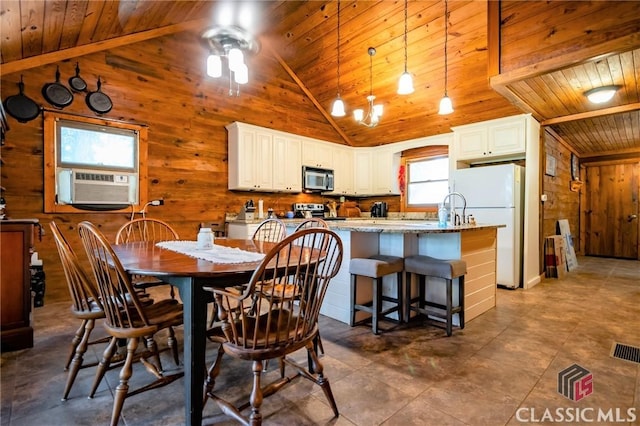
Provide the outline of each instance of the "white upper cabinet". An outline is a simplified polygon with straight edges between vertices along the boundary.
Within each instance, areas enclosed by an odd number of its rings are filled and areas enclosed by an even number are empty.
[[[526,115],[515,116],[455,127],[452,128],[454,133],[454,144],[456,160],[474,162],[493,161],[503,159],[511,159],[524,158],[526,151],[526,130],[527,119],[531,118]]]
[[[227,126],[228,134],[229,176],[228,189],[233,190],[272,192],[301,192],[300,140],[293,138],[289,138],[279,132],[264,128],[236,122]]]
[[[372,151],[368,148],[357,148],[354,153],[354,191],[353,195],[358,196],[364,196],[373,194],[372,169]]]
[[[372,150],[371,166],[372,172],[372,195],[400,195],[397,179],[397,175],[399,164],[394,164],[394,152],[390,149],[383,146]]]
[[[280,135],[274,135],[273,140],[273,190],[283,192],[301,192],[302,188],[301,140],[297,138]]]
[[[354,192],[354,171],[353,148],[334,144],[334,145],[331,149],[333,158],[334,182],[334,191],[330,194],[341,195],[352,195]]]
[[[302,165],[307,166],[331,169],[333,169],[333,148],[335,144],[313,140],[307,138],[303,138],[302,153]]]

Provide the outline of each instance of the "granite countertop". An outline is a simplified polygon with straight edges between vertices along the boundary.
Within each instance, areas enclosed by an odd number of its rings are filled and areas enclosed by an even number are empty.
[[[330,229],[351,231],[356,232],[400,233],[453,233],[464,232],[505,227],[507,225],[501,224],[482,224],[453,226],[439,227],[437,221],[413,220],[390,220],[381,218],[381,219],[350,220],[329,222]]]
[[[376,218],[362,217],[360,218],[347,218],[344,220],[326,220],[330,229],[337,230],[357,232],[400,233],[452,233],[505,227],[507,225],[501,224],[489,224],[479,223],[475,225],[467,225],[439,227],[437,221],[421,219],[396,218],[392,217],[382,218]],[[296,226],[306,219],[300,218],[286,219],[280,219],[288,226]],[[261,223],[264,219],[248,220],[233,220],[228,223],[250,224]]]

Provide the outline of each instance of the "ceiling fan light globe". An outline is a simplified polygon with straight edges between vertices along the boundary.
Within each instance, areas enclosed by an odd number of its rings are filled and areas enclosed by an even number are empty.
[[[222,67],[221,60],[220,56],[212,54],[208,56],[207,61],[207,73],[210,77],[217,78],[221,77],[222,73]]]
[[[244,58],[243,54],[241,50],[237,48],[232,48],[229,50],[228,57],[229,67],[232,71],[236,72],[244,63]]]
[[[234,79],[236,83],[241,84],[247,84],[248,82],[248,67],[244,64],[242,64],[234,73]]]

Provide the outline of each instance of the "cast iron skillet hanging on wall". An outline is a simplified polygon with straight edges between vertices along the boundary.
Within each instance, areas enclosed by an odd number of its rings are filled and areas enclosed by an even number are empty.
[[[68,88],[59,82],[60,76],[59,67],[56,68],[56,81],[53,83],[48,83],[43,86],[42,90],[42,94],[46,101],[53,106],[61,109],[71,104],[73,100],[73,94]]]
[[[80,73],[79,65],[80,64],[76,63],[76,70],[75,68],[76,73],[75,76],[70,77],[68,81],[71,89],[76,92],[83,92],[87,90],[87,85],[84,79],[79,75]]]
[[[21,80],[17,84],[19,88],[19,94],[7,97],[4,102],[4,106],[8,114],[22,123],[25,123],[34,119],[40,114],[40,107],[30,98],[24,94],[24,84],[21,75]]]
[[[101,80],[98,76],[97,85],[97,90],[93,92],[88,93],[85,99],[88,106],[91,110],[98,114],[102,114],[107,113],[112,109],[112,102],[108,95],[104,94],[101,90]]]

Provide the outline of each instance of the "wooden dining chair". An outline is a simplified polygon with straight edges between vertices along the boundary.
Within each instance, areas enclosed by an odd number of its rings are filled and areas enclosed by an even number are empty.
[[[65,364],[65,370],[69,371],[63,394],[62,401],[67,400],[70,391],[80,369],[97,365],[97,363],[84,364],[84,356],[89,345],[99,343],[105,343],[110,339],[106,338],[90,341],[91,334],[94,328],[96,320],[106,318],[96,285],[82,267],[75,253],[56,223],[52,221],[50,226],[62,265],[72,303],[71,312],[81,323],[74,336],[71,343],[71,348]]]
[[[283,240],[286,236],[286,226],[282,220],[275,218],[267,219],[260,223],[253,235],[252,238],[255,241],[278,242]]]
[[[154,337],[157,332],[165,329],[169,332],[168,347],[172,352],[175,363],[179,364],[177,343],[173,327],[183,325],[183,306],[174,299],[165,299],[146,305],[141,302],[129,277],[104,235],[91,222],[83,221],[78,226],[79,234],[90,262],[105,311],[105,328],[111,339],[103,354],[96,373],[96,381],[100,381],[109,367],[117,348],[118,340],[127,339],[127,354],[119,376],[119,383],[115,390],[113,410],[110,425],[117,426],[124,402],[127,397],[168,384],[183,376],[183,372],[172,375],[164,375],[160,358],[160,352]],[[132,364],[138,359],[157,380],[147,385],[129,392],[129,380],[133,374]],[[138,352],[139,339],[144,339],[143,351]],[[92,389],[90,397],[94,395],[96,389]]]
[[[127,243],[139,241],[148,241],[152,242],[171,241],[178,240],[180,235],[168,224],[162,220],[150,218],[140,218],[131,220],[120,227],[116,234],[115,241],[116,244]],[[137,288],[143,289],[168,284],[158,278],[150,276],[135,275],[131,277],[133,285]],[[175,290],[173,286],[170,286],[170,296],[175,299]]]
[[[299,223],[294,230],[294,232],[298,231],[302,229],[312,228],[319,227],[324,228],[328,228],[328,224],[323,219],[319,218],[308,218]]]
[[[284,385],[301,376],[320,386],[336,417],[340,415],[328,380],[324,375],[323,367],[316,354],[313,342],[318,333],[318,318],[321,306],[331,279],[337,274],[342,260],[343,250],[341,239],[331,229],[313,228],[293,233],[275,246],[265,257],[245,288],[211,288],[219,310],[219,317],[222,324],[215,339],[220,344],[217,356],[209,371],[205,386],[205,404],[209,397],[216,402],[225,414],[246,425],[260,425],[262,421],[261,406],[264,398],[280,390]],[[215,380],[222,370],[221,365],[225,354],[252,363],[253,385],[248,404],[236,405],[222,397],[222,390],[215,389]],[[280,378],[264,388],[261,382],[264,361],[278,358],[280,365]],[[288,356],[302,348],[306,349],[313,363],[313,371]],[[254,303],[254,295],[263,283],[269,283],[274,289],[270,296],[263,294],[256,299],[258,305],[255,311],[246,308]],[[298,374],[290,376],[285,375],[284,365],[293,367]],[[295,283],[298,290],[295,294],[287,295],[285,288]],[[251,407],[249,415],[243,414],[243,409]]]

